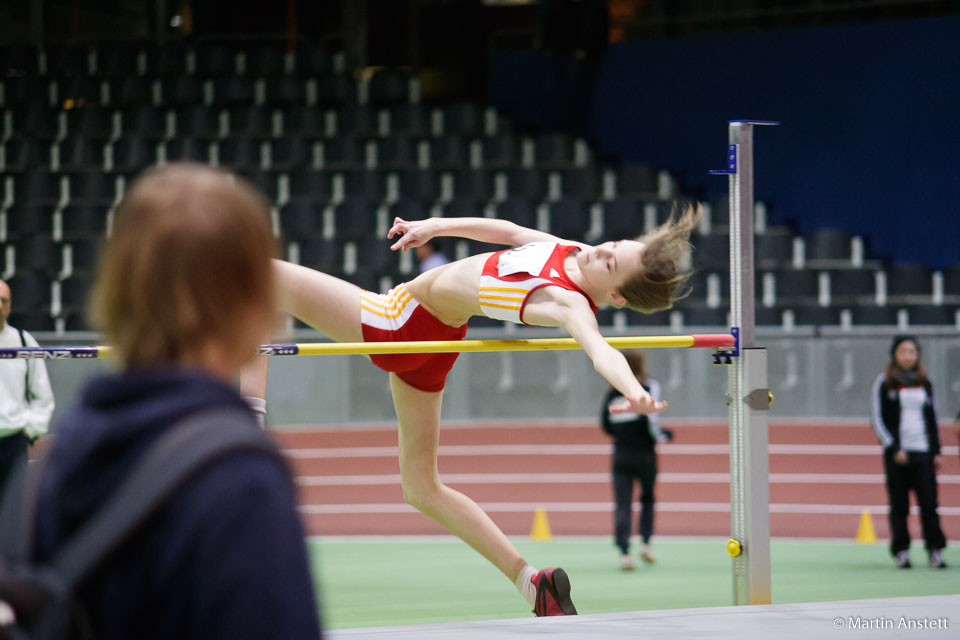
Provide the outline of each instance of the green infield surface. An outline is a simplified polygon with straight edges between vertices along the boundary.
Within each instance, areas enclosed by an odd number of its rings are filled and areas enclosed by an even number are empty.
[[[326,629],[514,618],[532,615],[513,585],[498,571],[463,542],[452,538],[427,538],[313,539],[309,542]],[[657,538],[652,547],[658,561],[652,565],[638,564],[633,572],[620,571],[618,553],[608,538],[556,538],[550,542],[514,541],[525,558],[536,567],[562,566],[571,577],[573,601],[581,614],[732,605],[731,560],[725,550],[726,539]],[[956,548],[945,549],[946,570],[928,569],[926,551],[916,543],[912,549],[912,570],[895,569],[884,541],[870,546],[841,541],[775,540],[771,541],[773,604],[955,594],[960,593],[960,551]]]

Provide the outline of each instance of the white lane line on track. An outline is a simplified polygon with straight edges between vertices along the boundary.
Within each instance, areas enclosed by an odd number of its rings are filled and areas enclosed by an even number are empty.
[[[608,484],[612,481],[609,473],[573,472],[569,473],[459,473],[441,474],[441,481],[450,484],[529,484],[560,483],[583,484]],[[771,484],[858,484],[881,485],[885,482],[884,474],[786,473],[772,473],[769,478]],[[295,477],[296,483],[301,486],[357,486],[396,485],[400,483],[400,474],[362,475],[316,475]],[[656,476],[659,483],[680,484],[691,483],[698,484],[728,484],[729,473],[696,473],[662,472]],[[960,475],[948,475],[940,474],[937,481],[942,484],[960,484]]]
[[[612,513],[615,505],[611,502],[511,502],[507,503],[479,503],[480,508],[489,513],[532,513],[540,508],[552,513]],[[888,505],[835,505],[776,503],[770,505],[770,513],[777,514],[833,515],[860,515],[865,510],[874,515],[886,515],[889,509]],[[375,504],[300,505],[299,511],[305,515],[388,514],[420,513],[405,503],[375,503]],[[729,513],[729,503],[657,502],[657,511],[668,512],[713,513]],[[938,509],[940,515],[946,517],[960,516],[960,507],[942,507]],[[910,513],[919,514],[919,509],[914,505]]]
[[[612,444],[488,444],[484,445],[440,445],[438,455],[444,456],[565,455],[576,456],[591,455],[611,455]],[[375,458],[397,456],[397,446],[362,446],[349,447],[283,449],[284,455],[296,459]],[[774,444],[769,446],[769,453],[775,455],[860,455],[881,456],[880,445],[824,444]],[[729,444],[665,444],[658,447],[659,455],[729,455]],[[945,446],[942,455],[956,455],[960,450],[958,446]]]

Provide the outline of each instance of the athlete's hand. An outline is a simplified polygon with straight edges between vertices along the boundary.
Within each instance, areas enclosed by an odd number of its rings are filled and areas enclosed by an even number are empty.
[[[400,250],[404,251],[421,246],[435,236],[437,223],[435,219],[430,219],[415,221],[406,221],[399,217],[396,217],[392,226],[387,235],[388,240],[400,235],[399,239],[391,246],[391,250]]]
[[[657,401],[648,393],[645,392],[634,397],[625,397],[620,401],[612,403],[609,407],[610,413],[623,413],[627,412],[643,414],[647,415],[657,413],[667,408],[668,404],[666,401]]]

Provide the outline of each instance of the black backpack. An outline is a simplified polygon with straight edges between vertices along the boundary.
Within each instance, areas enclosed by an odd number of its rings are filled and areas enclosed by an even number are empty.
[[[257,427],[249,412],[239,409],[216,409],[189,416],[169,428],[145,453],[111,495],[73,536],[65,541],[52,559],[41,565],[30,562],[33,534],[33,517],[40,471],[32,468],[24,491],[18,496],[9,496],[0,513],[0,601],[0,640],[50,640],[71,637],[93,637],[81,607],[75,601],[76,589],[83,579],[198,472],[227,453],[255,451],[276,459],[279,464],[285,464],[275,446]]]

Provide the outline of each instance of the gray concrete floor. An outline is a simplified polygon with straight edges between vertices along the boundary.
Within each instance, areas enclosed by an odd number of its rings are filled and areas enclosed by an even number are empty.
[[[734,638],[738,640],[846,638],[861,635],[874,639],[923,637],[928,638],[960,638],[960,595],[811,603],[663,610],[546,618],[534,618],[335,630],[327,633],[329,638],[412,640],[514,640],[549,637],[553,640],[601,640],[636,638],[666,638],[673,640]]]

